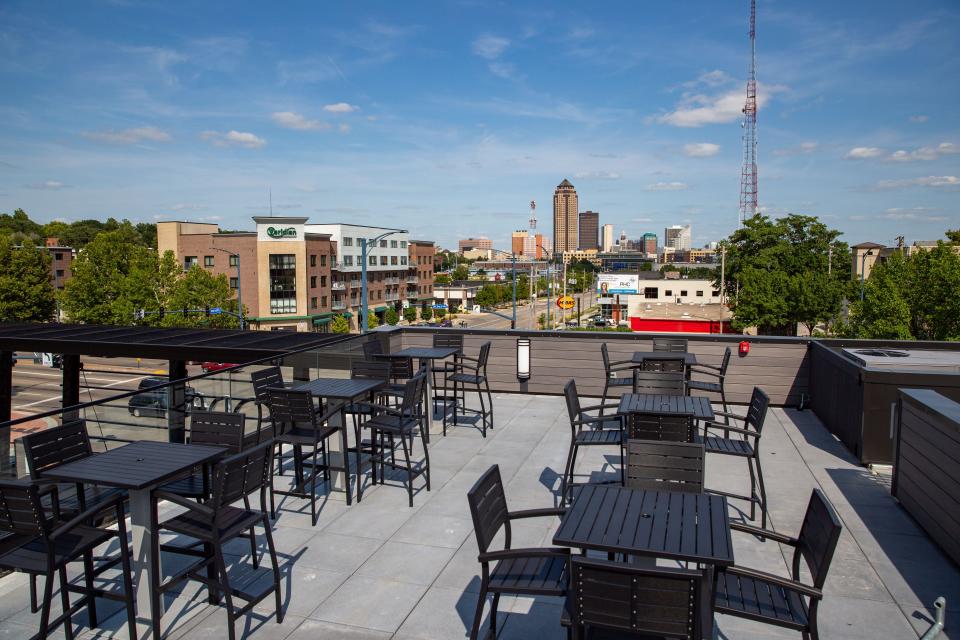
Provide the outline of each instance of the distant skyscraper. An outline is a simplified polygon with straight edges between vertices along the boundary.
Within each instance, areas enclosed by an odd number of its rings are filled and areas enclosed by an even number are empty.
[[[681,251],[688,250],[691,248],[691,244],[692,234],[690,225],[673,225],[673,226],[665,228],[663,248],[670,248]]]
[[[462,253],[466,251],[477,249],[484,250],[489,250],[493,249],[493,241],[486,237],[472,238],[473,237],[459,240],[458,245],[459,252]]]
[[[565,251],[576,251],[578,246],[578,198],[575,187],[565,178],[556,188],[553,201],[554,243],[553,253],[558,257]]]
[[[581,250],[599,249],[599,212],[587,211],[579,213],[579,231],[578,248]]]
[[[612,224],[604,224],[602,227],[602,231],[601,250],[604,252],[609,252],[613,250],[614,244],[614,228]]]
[[[656,255],[658,246],[657,243],[657,235],[653,233],[645,233],[642,237],[642,250],[649,255]]]
[[[535,258],[540,261],[543,257],[544,244],[550,241],[546,240],[542,234],[537,233],[535,236]]]
[[[517,256],[527,259],[534,259],[536,254],[536,239],[525,230],[519,230],[512,233],[511,241],[511,252]]]

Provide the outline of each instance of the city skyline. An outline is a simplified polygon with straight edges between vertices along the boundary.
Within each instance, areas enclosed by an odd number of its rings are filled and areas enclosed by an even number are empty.
[[[256,7],[227,13],[214,6],[103,2],[57,7],[10,1],[0,11],[1,76],[13,90],[0,101],[0,212],[22,207],[38,220],[124,217],[137,221],[184,219],[241,228],[251,215],[274,213],[305,215],[315,220],[401,226],[451,249],[462,236],[488,235],[497,247],[509,247],[511,231],[525,226],[530,199],[547,204],[556,184],[566,177],[578,187],[581,211],[592,210],[632,238],[674,224],[693,224],[695,246],[724,237],[736,227],[739,183],[740,127],[748,53],[746,30],[748,3],[597,7],[586,13],[576,4],[545,11],[524,3],[492,8],[459,3],[428,11],[373,2],[362,13],[345,6],[291,12]],[[956,113],[960,11],[945,0],[876,4],[866,16],[858,5],[758,3],[760,206],[767,214],[807,213],[842,231],[847,242],[935,239],[960,222],[960,124]],[[577,92],[557,92],[558,81]]]

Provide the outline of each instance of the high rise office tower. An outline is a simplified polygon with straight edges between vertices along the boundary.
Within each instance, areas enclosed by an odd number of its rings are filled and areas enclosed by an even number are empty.
[[[614,244],[614,226],[611,224],[604,224],[602,227],[602,231],[601,250],[604,252],[609,252],[613,250]]]
[[[566,251],[576,251],[578,246],[578,198],[575,187],[565,178],[555,190],[553,202],[554,242],[554,254],[559,256]]]
[[[579,213],[579,231],[578,248],[581,250],[599,249],[599,212],[587,211]]]
[[[690,225],[675,225],[665,228],[664,239],[664,248],[671,248],[678,251],[689,250],[691,247],[691,242],[692,234]]]
[[[642,249],[645,254],[656,256],[658,247],[657,242],[657,235],[653,233],[645,233],[642,237]]]

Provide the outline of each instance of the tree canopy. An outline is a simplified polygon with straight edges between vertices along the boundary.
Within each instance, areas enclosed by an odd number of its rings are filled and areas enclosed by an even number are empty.
[[[0,214],[0,235],[12,236],[18,244],[24,238],[29,238],[37,244],[42,244],[45,239],[52,237],[58,238],[61,245],[81,249],[91,242],[98,234],[126,228],[133,232],[128,237],[131,241],[148,248],[156,248],[157,237],[155,224],[143,222],[135,224],[125,219],[119,221],[112,217],[103,222],[96,219],[85,219],[67,223],[61,220],[55,220],[43,225],[33,221],[25,211],[18,208],[11,214]]]
[[[49,274],[50,258],[49,253],[35,246],[27,240],[18,248],[9,236],[0,235],[0,322],[38,322],[51,320],[55,311],[55,293]]]

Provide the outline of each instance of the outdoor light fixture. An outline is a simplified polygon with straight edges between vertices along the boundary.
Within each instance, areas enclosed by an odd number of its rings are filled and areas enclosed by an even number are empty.
[[[529,338],[519,338],[517,341],[517,377],[519,381],[526,381],[531,377],[530,362],[530,355],[531,343]]]

